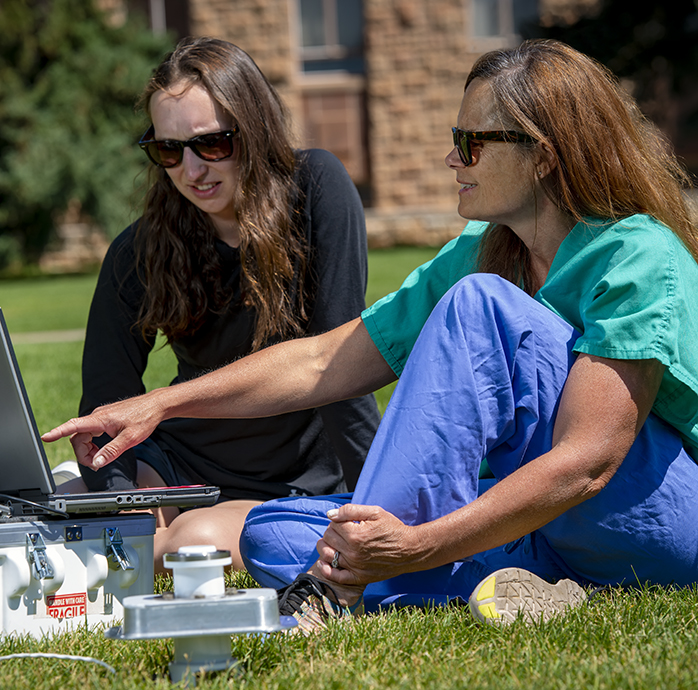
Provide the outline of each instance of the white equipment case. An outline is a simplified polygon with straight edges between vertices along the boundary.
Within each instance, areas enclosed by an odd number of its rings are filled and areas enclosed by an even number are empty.
[[[4,633],[30,634],[39,638],[42,634],[69,630],[81,625],[112,624],[117,619],[123,619],[123,599],[127,596],[151,594],[153,590],[153,536],[155,532],[155,518],[150,514],[132,514],[128,515],[118,514],[111,516],[68,518],[8,518],[0,520],[0,630]]]
[[[155,519],[152,514],[136,512],[125,515],[119,511],[152,508],[168,505],[183,506],[210,505],[216,502],[221,489],[212,486],[173,487],[80,493],[56,493],[56,485],[41,441],[1,308],[0,311],[0,632],[40,634],[70,629],[83,624],[111,623],[123,617],[123,598],[153,593],[153,542]]]

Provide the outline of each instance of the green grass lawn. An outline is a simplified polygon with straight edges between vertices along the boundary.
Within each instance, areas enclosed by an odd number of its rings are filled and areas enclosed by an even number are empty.
[[[698,663],[698,636],[696,632],[697,591],[670,591],[649,589],[629,592],[613,590],[596,597],[591,603],[545,623],[529,627],[520,621],[505,629],[478,625],[465,608],[392,610],[361,618],[347,624],[335,623],[313,638],[275,634],[266,637],[240,635],[232,637],[232,655],[240,662],[237,670],[199,678],[198,687],[207,690],[238,688],[246,690],[380,690],[387,687],[402,690],[585,690],[622,690],[691,689],[696,687],[695,670]],[[43,652],[87,656],[106,662],[116,670],[115,675],[95,664],[49,659],[2,660],[0,687],[16,690],[62,690],[66,688],[164,690],[170,686],[166,674],[173,652],[173,640],[119,641],[105,639],[100,629],[81,629],[75,632],[51,635],[43,639],[0,637],[0,655]],[[250,585],[245,574],[233,576],[229,584]]]
[[[39,331],[85,329],[88,312],[97,277],[96,274],[76,276],[51,276],[42,278],[0,281],[0,304],[11,334]]]
[[[649,589],[605,592],[565,617],[532,627],[518,622],[505,630],[476,624],[465,608],[390,611],[365,617],[347,625],[337,624],[313,638],[270,636],[235,636],[232,641],[233,656],[240,660],[238,671],[201,678],[198,687],[205,689],[242,688],[249,690],[311,689],[316,690],[377,690],[385,687],[406,690],[458,689],[477,690],[618,689],[695,688],[698,663],[698,591]],[[75,632],[47,636],[41,640],[10,635],[0,636],[0,655],[40,652],[96,657],[116,668],[116,675],[95,664],[49,659],[0,660],[0,689],[39,690],[73,688],[163,690],[170,687],[166,668],[172,657],[172,639],[135,642],[106,640],[100,630],[82,628]],[[0,282],[0,302],[13,334],[44,330],[68,330],[84,328],[95,276]],[[41,430],[72,417],[78,405],[81,342],[17,344],[17,354]],[[398,249],[371,253],[368,303],[396,288],[410,270],[434,255],[433,249]],[[167,384],[173,373],[172,359],[167,349],[154,353],[147,375],[148,388]],[[53,463],[72,456],[68,442],[49,445],[48,451]],[[231,586],[250,587],[249,577],[245,573],[231,575]],[[390,389],[378,392],[384,406],[390,394]],[[168,580],[158,579],[158,588],[168,588]]]

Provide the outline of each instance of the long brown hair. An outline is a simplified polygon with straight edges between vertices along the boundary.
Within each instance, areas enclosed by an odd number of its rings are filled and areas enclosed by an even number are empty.
[[[294,195],[299,193],[294,184],[295,161],[288,134],[286,112],[280,98],[249,55],[232,43],[212,38],[183,39],[154,72],[138,103],[147,111],[152,94],[175,85],[201,85],[240,128],[234,141],[240,176],[233,200],[240,237],[241,289],[245,306],[255,310],[256,318],[252,349],[257,350],[272,337],[292,337],[300,334],[306,317],[303,298],[307,248],[292,209]],[[210,312],[221,313],[231,301],[216,248],[214,227],[208,216],[180,194],[164,169],[151,167],[152,184],[146,198],[145,210],[136,234],[137,266],[146,292],[139,316],[139,324],[145,335],[161,330],[168,341],[195,333]]]
[[[507,129],[521,129],[548,147],[555,157],[556,167],[543,181],[544,190],[557,206],[578,221],[585,217],[619,219],[637,213],[649,214],[671,228],[698,261],[698,238],[683,196],[683,188],[690,184],[688,176],[677,160],[669,143],[656,127],[643,116],[636,103],[624,90],[609,70],[591,58],[560,42],[549,40],[525,41],[515,49],[494,51],[479,57],[467,78],[465,88],[476,78],[486,80],[491,87],[498,109],[497,115]],[[493,224],[488,229],[480,247],[479,270],[498,274],[532,292],[536,289],[530,269],[528,249],[508,227]]]

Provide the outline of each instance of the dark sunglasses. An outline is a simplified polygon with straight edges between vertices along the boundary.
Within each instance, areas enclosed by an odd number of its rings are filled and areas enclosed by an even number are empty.
[[[533,137],[525,133],[516,131],[488,131],[474,132],[466,131],[456,127],[452,127],[454,145],[458,152],[463,165],[468,166],[472,164],[472,158],[471,141],[493,141],[513,143],[532,143],[536,141]]]
[[[232,156],[234,151],[232,138],[240,132],[237,124],[233,129],[201,135],[185,141],[173,140],[153,140],[154,129],[153,125],[147,130],[139,142],[139,146],[146,154],[152,163],[163,168],[171,168],[181,163],[185,147],[189,147],[198,157],[206,161],[214,162],[226,159]]]

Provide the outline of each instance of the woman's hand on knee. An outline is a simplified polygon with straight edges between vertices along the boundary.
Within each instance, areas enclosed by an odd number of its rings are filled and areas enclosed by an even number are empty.
[[[392,514],[377,506],[347,504],[328,512],[331,523],[317,546],[320,557],[318,564],[324,579],[346,585],[364,585],[418,569],[415,565],[420,559],[420,549],[415,528],[406,525]]]

